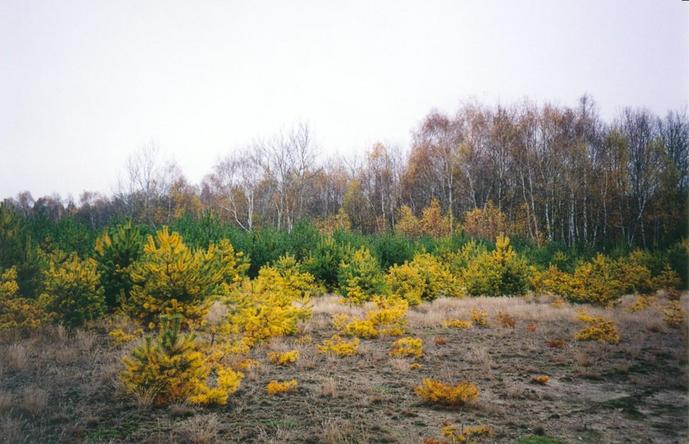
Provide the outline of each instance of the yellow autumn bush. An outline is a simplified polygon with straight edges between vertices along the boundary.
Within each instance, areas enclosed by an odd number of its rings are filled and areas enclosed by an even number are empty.
[[[212,404],[223,405],[227,403],[228,397],[238,389],[244,375],[220,364],[219,360],[215,359],[218,355],[205,350],[193,334],[184,334],[180,332],[181,318],[177,315],[170,319],[164,318],[161,324],[161,331],[155,339],[148,337],[145,343],[134,349],[129,356],[124,358],[125,369],[119,376],[128,392],[149,400],[156,406],[167,405],[176,402],[188,402],[201,405]],[[210,384],[213,375],[216,382]]]
[[[575,339],[579,341],[592,341],[605,342],[613,344],[617,344],[620,340],[619,334],[616,324],[612,321],[600,316],[593,316],[581,310],[578,315],[579,320],[589,325],[575,334]]]
[[[317,346],[317,350],[321,353],[331,353],[340,357],[351,356],[357,353],[360,342],[359,338],[354,338],[350,340],[344,339],[338,335],[333,335],[330,339],[326,339],[323,343]]]
[[[12,267],[0,273],[0,331],[8,329],[25,330],[32,330],[40,327],[50,321],[51,317],[45,308],[46,303],[45,298],[40,298],[36,300],[20,297],[19,292],[19,287],[17,283],[17,275],[16,268]]]
[[[531,288],[538,292],[544,292],[562,296],[573,302],[608,304],[628,293],[647,293],[660,289],[670,289],[679,287],[682,283],[679,275],[666,263],[663,268],[656,276],[652,276],[650,267],[654,260],[649,253],[640,250],[636,250],[625,257],[615,259],[599,253],[589,261],[579,263],[571,274],[552,266],[545,270],[533,272],[530,281]]]
[[[663,314],[664,320],[668,326],[675,328],[680,327],[684,322],[686,316],[684,311],[681,306],[679,301],[670,300],[667,304],[663,310]]]
[[[492,427],[488,425],[484,425],[466,426],[462,427],[458,430],[456,426],[449,424],[444,426],[441,430],[443,437],[447,440],[447,444],[456,444],[469,442],[473,442],[475,437],[486,436],[491,436],[494,432]]]
[[[390,356],[401,357],[411,357],[420,358],[423,354],[423,342],[421,338],[405,337],[399,339],[394,342],[392,347],[390,351]]]
[[[458,297],[463,296],[463,289],[460,281],[450,270],[448,266],[433,255],[426,253],[419,253],[409,262],[399,265],[390,267],[386,276],[386,281],[392,294],[405,299],[411,305],[418,305],[422,300],[431,301],[439,297]]]
[[[460,382],[456,385],[452,385],[428,378],[424,378],[421,384],[415,388],[416,394],[426,402],[436,404],[455,407],[460,407],[478,398],[480,392],[477,386],[471,382],[465,381]]]
[[[355,319],[345,324],[342,328],[343,333],[349,336],[355,336],[363,338],[372,338],[384,335],[397,336],[404,334],[406,327],[406,316],[408,308],[408,303],[403,299],[395,297],[377,297],[373,300],[377,308],[367,311],[363,319]]]
[[[485,328],[489,327],[488,314],[485,310],[478,308],[472,308],[470,311],[470,317],[472,324],[477,326],[481,328]]]
[[[490,296],[511,295],[523,295],[529,288],[529,277],[532,271],[525,260],[518,255],[512,248],[508,237],[501,235],[497,237],[495,249],[490,253],[484,252],[471,261],[463,271],[462,277],[467,292],[472,295],[486,295]]]
[[[444,321],[443,325],[448,328],[469,329],[473,327],[473,323],[469,320],[451,319]]]
[[[47,310],[54,314],[61,323],[71,327],[83,325],[87,321],[96,319],[104,313],[105,307],[104,291],[101,286],[100,277],[97,271],[97,262],[92,259],[81,259],[75,254],[64,256],[60,251],[51,255],[48,267],[43,274],[43,285],[45,291],[41,298],[46,302]]]
[[[181,315],[183,328],[193,329],[203,325],[204,318],[213,298],[226,294],[238,285],[248,267],[241,254],[235,252],[231,244],[226,240],[210,245],[207,249],[191,250],[177,232],[170,233],[167,227],[163,227],[155,236],[148,236],[142,258],[132,266],[131,276],[133,284],[127,310],[148,329],[155,329],[160,316]]]
[[[223,333],[243,341],[249,346],[269,338],[297,333],[298,322],[306,320],[311,316],[310,296],[313,292],[308,281],[283,275],[280,270],[273,267],[265,266],[260,269],[256,279],[246,282],[239,288],[222,299],[230,311],[223,325]]]
[[[298,384],[295,378],[290,380],[282,381],[272,380],[267,384],[266,388],[269,395],[275,395],[293,391],[297,388]]]
[[[346,258],[340,263],[338,273],[338,279],[341,290],[347,302],[353,304],[361,304],[371,299],[373,296],[387,293],[385,279],[377,259],[374,257],[366,247],[361,247],[350,257]]]
[[[279,352],[269,352],[267,356],[270,362],[279,365],[288,365],[296,362],[299,358],[299,350],[289,350],[291,351]]]

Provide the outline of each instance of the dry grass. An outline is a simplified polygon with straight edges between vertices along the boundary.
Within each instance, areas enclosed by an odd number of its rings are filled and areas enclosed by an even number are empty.
[[[323,380],[319,386],[319,395],[323,397],[327,397],[334,398],[337,396],[337,383],[335,379],[330,377]]]
[[[0,416],[0,443],[15,444],[13,443],[25,442],[25,435],[23,431],[23,422],[19,419],[8,416]]]
[[[312,338],[290,337],[270,341],[240,358],[227,358],[225,364],[234,366],[247,357],[264,363],[260,366],[241,370],[246,375],[241,387],[225,409],[215,410],[180,405],[164,409],[153,409],[145,393],[135,400],[119,391],[118,374],[122,367],[121,358],[133,344],[116,345],[99,329],[71,332],[55,327],[28,338],[4,338],[0,343],[0,442],[43,442],[57,439],[69,442],[359,442],[420,442],[423,437],[434,436],[444,421],[456,421],[456,413],[420,404],[413,389],[425,378],[449,381],[472,380],[481,388],[481,399],[465,413],[467,421],[490,422],[496,429],[495,442],[514,442],[528,430],[544,426],[547,433],[569,441],[581,436],[593,442],[624,441],[682,442],[689,407],[683,375],[687,365],[687,331],[665,327],[660,310],[665,302],[660,296],[657,304],[633,313],[625,309],[626,299],[616,308],[585,307],[588,313],[613,319],[620,327],[621,342],[616,345],[574,342],[574,333],[582,327],[575,311],[582,306],[555,304],[548,297],[439,299],[409,310],[407,334],[424,339],[425,353],[418,363],[388,356],[393,336],[361,341],[359,355],[342,358],[317,353],[314,348],[335,333],[329,319],[337,312],[359,317],[367,308],[340,304],[335,296],[314,299],[314,316],[303,328]],[[448,329],[441,325],[446,319],[469,319],[472,308],[488,312],[490,328]],[[600,404],[613,396],[632,397],[645,416],[636,419]],[[299,379],[299,391],[277,397],[267,396],[265,388],[269,380]],[[297,349],[301,356],[293,367],[267,365],[267,352]],[[547,386],[531,383],[531,376],[545,373],[552,377]],[[581,423],[600,424],[596,436],[580,431]],[[506,315],[515,322],[514,328],[500,321]],[[556,418],[552,412],[566,412]]]
[[[221,426],[221,420],[216,413],[197,415],[180,422],[176,429],[177,434],[182,442],[193,444],[208,444],[218,441],[219,430]]]
[[[3,363],[4,361],[9,369],[15,371],[23,371],[28,368],[29,360],[28,351],[26,346],[20,343],[16,344],[12,344],[7,348],[3,358]]]
[[[49,395],[47,391],[37,386],[30,385],[23,388],[19,396],[18,397],[16,406],[21,411],[32,416],[38,416],[44,412],[48,404]]]
[[[10,392],[2,391],[0,394],[0,413],[5,412],[10,410],[14,407],[15,403],[14,395]]]

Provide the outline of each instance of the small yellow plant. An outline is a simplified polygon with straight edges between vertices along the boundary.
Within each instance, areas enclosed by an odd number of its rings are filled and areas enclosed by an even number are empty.
[[[493,433],[493,428],[488,425],[466,426],[462,427],[458,430],[454,425],[449,424],[442,427],[441,432],[444,438],[446,438],[448,444],[452,444],[469,442],[473,437],[484,436],[491,436]]]
[[[543,385],[547,385],[550,379],[550,377],[546,375],[537,375],[531,378],[531,380],[535,383]]]
[[[266,388],[269,395],[275,395],[293,391],[297,388],[298,384],[296,379],[292,379],[290,380],[282,381],[272,380],[267,384]]]
[[[390,355],[397,357],[413,357],[420,358],[423,354],[423,348],[422,346],[423,342],[421,338],[405,337],[399,339],[395,341],[390,351]]]
[[[272,352],[268,353],[268,357],[269,361],[275,364],[284,366],[289,364],[294,363],[298,360],[299,356],[299,350],[291,350],[284,352]]]
[[[161,331],[155,341],[150,338],[142,345],[133,350],[131,354],[124,358],[125,370],[120,374],[120,378],[128,392],[150,398],[155,406],[187,401],[194,404],[226,404],[229,396],[237,390],[243,377],[242,373],[236,372],[219,364],[214,353],[205,354],[200,344],[196,342],[194,334],[180,334],[180,320],[178,316],[163,324]],[[208,384],[212,374],[216,374],[215,385]]]
[[[473,324],[481,328],[485,328],[489,327],[488,314],[485,310],[481,309],[471,309],[470,313],[470,317]]]
[[[590,325],[575,334],[575,339],[579,341],[592,341],[605,342],[613,344],[617,344],[620,340],[620,339],[617,327],[613,321],[604,318],[600,316],[592,316],[582,310],[578,316],[581,321]]]
[[[467,381],[463,381],[453,386],[433,379],[424,378],[421,385],[417,386],[415,390],[416,394],[426,402],[448,406],[456,407],[460,407],[478,398],[480,391],[476,385]]]
[[[13,267],[0,273],[0,331],[7,329],[29,330],[38,328],[51,320],[51,316],[46,309],[46,298],[42,297],[37,300],[26,299],[19,296],[19,287],[16,281],[17,277],[16,268]]]
[[[350,322],[350,316],[345,313],[338,313],[332,316],[331,321],[332,326],[336,329],[341,330]],[[344,303],[346,299],[340,299],[341,302]]]
[[[308,345],[312,343],[313,342],[313,338],[309,335],[304,335],[299,337],[293,342],[298,345]]]
[[[237,364],[237,368],[241,370],[249,370],[255,368],[260,367],[261,363],[257,360],[253,359],[246,358],[248,359],[243,359]]]
[[[455,319],[451,319],[444,322],[443,325],[448,328],[469,329],[473,327],[472,321],[466,320]]]
[[[403,299],[395,297],[376,297],[373,300],[377,308],[367,312],[364,319],[355,319],[345,324],[341,329],[347,336],[354,336],[362,338],[374,338],[382,335],[397,336],[404,334],[406,327],[406,315],[408,307],[408,303]]]
[[[380,331],[376,327],[371,320],[367,319],[358,319],[352,321],[345,325],[343,331],[346,335],[369,339],[378,337],[380,335]]]
[[[423,368],[423,365],[419,363],[415,362],[414,362],[409,365],[409,368],[415,370],[415,369],[419,369]]]
[[[685,315],[683,311],[679,301],[669,301],[665,308],[663,312],[664,319],[667,325],[671,327],[676,328],[680,327],[684,321]]]
[[[638,295],[628,309],[631,312],[637,312],[646,309],[650,306],[652,302],[651,298],[643,295]]]
[[[134,333],[129,333],[125,331],[121,328],[117,328],[107,333],[113,340],[115,344],[125,344],[133,341],[140,337],[143,333],[143,330],[138,330]]]
[[[332,353],[340,357],[351,356],[357,353],[360,342],[359,338],[354,338],[348,341],[335,334],[329,339],[325,340],[322,345],[317,345],[317,350],[321,353]]]

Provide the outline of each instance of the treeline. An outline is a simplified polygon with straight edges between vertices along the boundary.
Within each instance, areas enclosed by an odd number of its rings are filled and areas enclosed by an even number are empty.
[[[627,109],[611,122],[601,120],[590,97],[582,97],[576,107],[538,106],[527,103],[510,106],[463,105],[453,116],[432,111],[415,131],[412,145],[408,153],[376,143],[363,158],[317,160],[317,151],[307,127],[302,125],[291,132],[257,142],[219,161],[199,185],[189,183],[174,164],[163,164],[150,147],[130,158],[119,191],[111,197],[85,191],[76,203],[53,196],[34,200],[28,192],[4,201],[4,206],[34,224],[83,224],[93,231],[127,217],[152,227],[171,225],[185,215],[199,219],[210,212],[222,222],[249,233],[268,228],[292,231],[299,220],[310,219],[321,230],[349,229],[366,234],[391,231],[411,235],[423,233],[423,227],[414,225],[414,218],[422,222],[425,211],[437,204],[444,217],[440,235],[463,232],[495,239],[496,230],[540,245],[551,243],[584,249],[665,247],[681,239],[687,231],[687,188],[689,181],[689,121],[684,113],[670,112],[662,118],[642,109]]]

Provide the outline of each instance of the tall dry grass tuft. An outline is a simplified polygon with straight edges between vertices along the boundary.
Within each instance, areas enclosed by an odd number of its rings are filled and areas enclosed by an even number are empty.
[[[29,355],[28,350],[26,346],[22,344],[11,344],[6,350],[4,359],[3,360],[7,365],[8,368],[15,371],[23,371],[27,369],[29,361]]]
[[[21,411],[32,416],[37,416],[41,414],[45,411],[48,404],[49,396],[47,391],[39,387],[31,385],[23,388],[17,400],[16,407]]]
[[[205,444],[218,442],[219,433],[221,426],[221,421],[217,414],[211,413],[212,414],[198,415],[194,416],[180,422],[176,429],[176,431],[181,441],[193,444]]]
[[[4,416],[0,416],[0,443],[8,443],[6,444],[25,442],[25,435],[23,431],[23,424],[21,420],[8,415]]]

